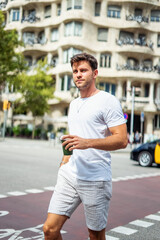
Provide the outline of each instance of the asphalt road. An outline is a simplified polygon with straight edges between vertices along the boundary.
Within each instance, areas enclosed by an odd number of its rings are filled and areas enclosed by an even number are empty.
[[[7,139],[3,142],[0,142],[0,239],[39,239],[43,239],[42,225],[45,220],[49,201],[52,194],[53,186],[55,186],[57,173],[62,156],[61,145],[54,146],[53,142],[24,140],[18,139]],[[160,222],[160,206],[159,202],[160,196],[159,186],[160,176],[160,170],[155,166],[148,168],[142,168],[135,162],[129,160],[129,153],[130,149],[123,151],[112,152],[113,191],[113,195],[109,214],[108,225],[106,231],[106,239],[111,240],[124,239],[141,240],[145,239],[152,240],[160,239],[159,220]],[[64,226],[62,232],[64,240],[86,240],[88,235],[85,223],[82,205],[75,212],[70,220]]]

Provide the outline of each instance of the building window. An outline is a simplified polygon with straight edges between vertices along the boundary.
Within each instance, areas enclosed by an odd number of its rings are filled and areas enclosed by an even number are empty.
[[[145,84],[145,86],[144,97],[149,97],[149,84]]]
[[[99,85],[99,89],[110,93],[115,96],[116,92],[116,85],[114,84],[101,82]]]
[[[126,39],[130,39],[134,40],[134,34],[130,32],[122,31],[120,31],[119,39],[122,40]]]
[[[47,5],[49,6],[45,6],[44,14],[44,18],[50,18],[51,16],[51,5]]]
[[[30,67],[32,66],[32,56],[25,56],[24,59],[25,57],[26,65]]]
[[[82,0],[67,0],[67,10],[76,9],[82,9]]]
[[[108,30],[109,29],[103,28],[98,28],[98,41],[102,41],[107,42]]]
[[[157,42],[157,47],[160,47],[160,35],[158,35]]]
[[[160,22],[160,10],[152,10],[151,13],[151,19],[149,19],[153,22]]]
[[[59,37],[58,28],[55,28],[51,30],[51,42],[57,41]]]
[[[20,10],[18,9],[11,9],[10,12],[10,22],[15,21],[19,21],[20,17]]]
[[[70,47],[72,48],[69,48],[65,50],[64,49],[63,58],[63,63],[69,63],[71,58],[73,55],[81,53],[82,51],[78,49],[74,48]]]
[[[58,55],[53,55],[51,61],[50,65],[54,67],[56,67],[58,63]]]
[[[46,40],[45,33],[46,32],[42,31],[38,34],[38,43],[42,44],[42,45],[46,43]]]
[[[61,79],[61,89],[59,90],[64,91],[69,91],[70,90],[71,82],[72,77],[69,75],[64,75]]]
[[[28,44],[31,45],[35,44],[35,33],[33,32],[24,32],[23,35],[23,40],[24,44]]]
[[[120,18],[121,11],[121,7],[119,6],[115,6],[109,5],[108,8],[107,13],[107,17],[114,18]]]
[[[156,129],[160,129],[160,115],[155,115],[154,122],[154,128]]]
[[[60,16],[61,14],[61,4],[59,4],[61,3],[57,4],[57,16]]]
[[[137,16],[135,17],[142,16],[142,9],[136,8],[135,11],[135,16]]]
[[[36,9],[31,9],[28,11],[28,15],[34,17],[36,16]]]
[[[104,67],[109,68],[111,67],[111,54],[106,53],[102,53],[104,54],[101,54],[100,59],[100,67],[106,68]]]
[[[95,5],[95,16],[100,16],[101,6],[101,2],[96,2]]]
[[[137,59],[133,58],[128,58],[127,61],[128,70],[136,70],[139,64]]]
[[[148,72],[152,71],[152,60],[151,59],[147,59],[143,61],[143,71],[148,71],[146,72],[150,71]]]
[[[66,24],[65,25],[65,36],[81,36],[82,34],[82,23],[80,22],[70,22]]]

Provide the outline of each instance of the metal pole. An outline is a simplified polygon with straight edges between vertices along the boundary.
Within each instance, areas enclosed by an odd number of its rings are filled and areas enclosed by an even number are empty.
[[[141,145],[142,143],[143,139],[142,141],[143,135],[143,121],[141,119]]]
[[[131,142],[131,146],[132,148],[133,140],[133,134],[132,136],[133,132],[134,118],[134,102],[135,92],[135,88],[133,85],[132,90],[132,109],[131,114],[130,129]]]
[[[6,110],[4,110],[4,117],[3,130],[2,134],[3,140],[5,139],[6,125],[7,119],[7,115],[8,111]]]

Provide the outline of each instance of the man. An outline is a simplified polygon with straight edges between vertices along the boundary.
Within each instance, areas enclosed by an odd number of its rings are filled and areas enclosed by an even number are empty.
[[[108,93],[97,89],[95,85],[95,81],[98,74],[97,65],[97,61],[93,56],[85,53],[75,55],[71,59],[71,64],[73,72],[73,79],[76,86],[80,92],[80,97],[72,101],[70,105],[70,109],[68,118],[69,130],[70,135],[67,135],[67,140],[63,143],[66,149],[73,150],[73,155],[69,156],[64,156],[59,170],[57,184],[49,205],[48,214],[44,227],[45,240],[63,240],[60,231],[62,226],[81,202],[84,207],[86,222],[88,228],[90,240],[105,240],[105,230],[107,222],[109,203],[112,195],[111,168],[111,157],[109,151],[127,147],[127,134],[125,121],[119,101],[115,97]]]

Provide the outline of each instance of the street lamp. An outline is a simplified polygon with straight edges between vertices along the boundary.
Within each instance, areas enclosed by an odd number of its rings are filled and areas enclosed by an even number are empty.
[[[133,85],[132,90],[132,108],[131,112],[130,127],[130,132],[131,140],[130,138],[131,146],[132,148],[133,140],[133,132],[134,118],[134,104],[135,92],[135,88]]]

